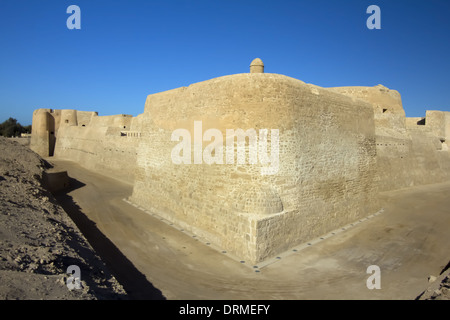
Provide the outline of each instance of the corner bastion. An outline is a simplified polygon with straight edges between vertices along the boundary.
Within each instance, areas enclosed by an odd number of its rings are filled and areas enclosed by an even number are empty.
[[[380,86],[362,87],[321,88],[280,74],[264,73],[264,65],[259,58],[251,62],[250,73],[229,75],[148,96],[143,113],[136,117],[124,115],[100,116],[95,112],[42,109],[34,111],[31,148],[41,155],[73,160],[88,168],[133,184],[131,202],[205,239],[242,260],[254,263],[261,262],[295,246],[381,210],[378,200],[379,192],[450,179],[450,154],[448,150],[450,126],[450,112],[429,111],[423,119],[406,119],[399,92]],[[183,132],[190,138],[174,136],[174,132]],[[245,133],[243,141],[238,139],[238,129]],[[174,154],[181,157],[183,161],[174,161]]]
[[[134,189],[130,200],[203,237],[245,260],[259,262],[293,246],[378,210],[375,180],[375,165],[376,151],[372,108],[369,104],[346,97],[283,75],[262,73],[251,73],[225,76],[189,86],[148,96],[145,106],[142,130],[143,134],[137,158]],[[224,133],[229,129],[279,129],[279,169],[275,175],[261,175],[260,164],[191,164],[174,164],[171,159],[171,151],[177,143],[171,141],[171,133],[178,128],[185,128],[194,136],[194,121],[202,121],[203,132],[213,127]],[[236,155],[236,140],[233,144]]]

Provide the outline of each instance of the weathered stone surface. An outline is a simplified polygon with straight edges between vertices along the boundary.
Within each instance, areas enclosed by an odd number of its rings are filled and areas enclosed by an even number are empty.
[[[262,61],[254,59],[250,73],[230,75],[147,96],[144,113],[136,117],[122,115],[102,117],[93,112],[41,109],[34,111],[31,147],[39,153],[73,160],[88,168],[133,183],[132,202],[202,237],[247,261],[259,262],[301,243],[378,211],[378,192],[450,179],[450,155],[448,148],[450,133],[450,112],[427,111],[425,119],[406,119],[399,93],[383,86],[361,87],[322,88],[283,75],[264,73]],[[201,138],[208,129],[218,129],[223,135],[223,148],[229,141],[226,137],[227,130],[279,130],[279,166],[273,175],[263,175],[262,171],[268,164],[249,163],[250,148],[246,145],[245,164],[227,164],[224,151],[222,164],[174,164],[170,153],[179,142],[170,138],[175,129],[186,129],[192,138],[192,144],[202,143],[202,150],[212,142],[195,140],[194,122],[202,123]],[[195,148],[191,148],[191,159],[195,159]],[[274,137],[269,135],[269,150]],[[238,152],[234,142],[234,156]]]

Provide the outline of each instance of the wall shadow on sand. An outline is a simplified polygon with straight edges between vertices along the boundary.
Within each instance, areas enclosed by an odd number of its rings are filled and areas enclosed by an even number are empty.
[[[73,190],[84,187],[85,184],[73,178],[69,177],[70,187],[64,190],[54,193],[56,199],[81,231],[95,251],[101,258],[109,270],[123,287],[127,293],[129,299],[138,300],[165,300],[165,298],[160,290],[154,287],[147,279],[117,247],[97,228],[96,224],[85,215],[69,194]]]

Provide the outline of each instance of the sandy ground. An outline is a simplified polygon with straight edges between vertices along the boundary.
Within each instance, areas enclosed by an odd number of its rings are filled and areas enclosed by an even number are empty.
[[[74,220],[132,298],[174,299],[414,299],[421,295],[429,286],[434,285],[423,298],[448,299],[448,277],[439,278],[439,274],[447,267],[450,255],[450,196],[450,182],[401,190],[381,195],[384,211],[370,218],[324,236],[324,240],[319,239],[297,247],[257,266],[238,261],[206,241],[186,232],[151,213],[139,209],[124,201],[132,192],[132,185],[91,172],[72,162],[50,159],[53,164],[68,171],[73,187],[68,193],[61,193],[57,197],[64,208]],[[381,273],[381,289],[368,290],[366,282],[369,276],[366,269],[372,265],[379,266]],[[428,281],[430,274],[439,279],[433,284]]]
[[[50,193],[41,186],[42,174],[48,166],[43,160],[28,148],[11,139],[0,138],[1,151],[0,156],[0,299],[120,299],[128,297],[122,287],[106,268],[104,264],[72,221]],[[66,284],[69,276],[66,272],[69,265],[77,265],[81,272],[81,289],[69,290]],[[82,274],[90,274],[85,279]]]
[[[0,299],[269,299],[416,299],[419,295],[423,299],[449,299],[450,215],[450,182],[401,190],[380,195],[384,210],[380,213],[324,236],[292,249],[256,266],[238,260],[208,242],[161,219],[156,215],[136,207],[124,200],[131,195],[132,185],[91,172],[72,162],[49,158],[47,163],[27,148],[9,140],[0,139],[3,151],[0,158]],[[70,178],[70,188],[54,196],[41,187],[40,180],[48,163],[56,169],[68,170]],[[66,285],[67,267],[73,264],[80,266],[83,289],[69,291]],[[366,282],[370,275],[366,271],[370,265],[380,266],[381,289],[368,290]]]

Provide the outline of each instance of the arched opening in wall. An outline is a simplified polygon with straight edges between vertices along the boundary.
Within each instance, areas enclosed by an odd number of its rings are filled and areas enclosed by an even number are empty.
[[[82,126],[83,127],[85,127],[84,123]]]
[[[417,121],[417,125],[425,125],[425,122],[426,118],[422,118],[421,120]]]

